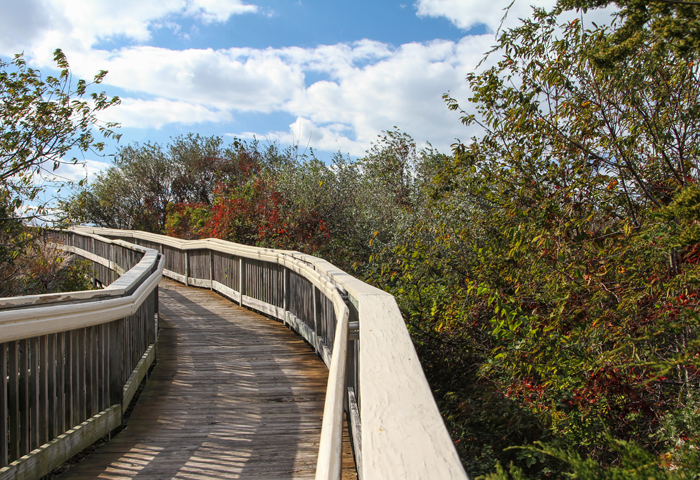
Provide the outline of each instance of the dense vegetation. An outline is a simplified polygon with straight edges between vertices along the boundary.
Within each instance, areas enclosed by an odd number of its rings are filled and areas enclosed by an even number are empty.
[[[119,228],[135,228],[187,238],[216,237],[249,244],[296,249],[318,255],[396,295],[440,407],[469,474],[491,478],[694,478],[700,477],[700,344],[698,338],[700,279],[699,93],[696,5],[692,2],[616,2],[622,13],[611,26],[586,26],[563,11],[568,8],[593,8],[610,1],[563,1],[553,13],[537,10],[517,27],[503,32],[490,58],[493,66],[467,76],[474,95],[462,115],[464,124],[480,124],[483,134],[446,155],[429,148],[418,152],[412,138],[396,130],[385,132],[361,160],[353,161],[338,154],[330,165],[297,151],[238,140],[227,146],[218,137],[181,136],[166,146],[149,143],[120,148],[113,167],[62,205],[78,221]],[[448,107],[462,111],[456,101],[447,97]]]
[[[42,230],[51,220],[47,216],[51,199],[44,195],[50,187],[58,189],[71,183],[57,172],[62,164],[76,164],[78,159],[68,155],[89,152],[99,152],[105,145],[94,136],[95,129],[105,138],[118,137],[112,130],[115,124],[101,123],[95,118],[97,113],[119,102],[118,97],[110,98],[103,93],[90,93],[91,86],[101,83],[107,72],[99,72],[90,83],[83,80],[73,81],[67,59],[61,50],[56,50],[53,56],[60,75],[43,77],[40,71],[27,67],[23,55],[16,55],[10,62],[0,61],[0,296],[10,296],[87,289],[90,285],[83,266],[72,262],[60,252],[46,247]]]

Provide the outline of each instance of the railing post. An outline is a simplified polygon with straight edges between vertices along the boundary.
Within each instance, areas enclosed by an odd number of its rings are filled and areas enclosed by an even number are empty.
[[[116,272],[114,271],[113,267],[115,263],[114,252],[113,244],[109,242],[108,247],[109,245],[109,260],[111,264],[109,268],[110,270],[108,273],[108,280],[110,284],[115,280],[114,276]]]
[[[18,350],[16,341],[11,341],[8,345],[8,369],[9,373],[8,398],[9,422],[9,442],[8,451],[9,461],[17,460],[20,456],[19,427],[19,397],[18,374],[19,370],[18,359]]]
[[[0,403],[0,468],[8,464],[8,410],[7,401],[8,395],[7,345],[3,343],[0,346],[0,392],[4,401]]]
[[[125,356],[124,333],[125,319],[121,319],[109,323],[109,346],[110,350],[109,357],[109,391],[110,405],[121,404],[123,400],[124,372],[123,374],[124,354]]]
[[[313,312],[314,332],[316,335],[316,343],[317,343],[316,347],[318,348],[319,337],[320,337],[318,329],[318,324],[317,301],[317,290],[315,285],[311,284],[312,290],[312,298]]]
[[[289,307],[288,295],[289,297],[289,269],[284,266],[283,275],[283,301],[284,319],[286,323],[287,312]]]
[[[188,286],[189,268],[189,255],[187,251],[185,251],[184,254],[184,263],[185,261],[184,272],[185,278],[184,282],[185,286]]]
[[[210,290],[213,290],[214,272],[214,255],[212,250],[209,250],[209,266]]]
[[[240,306],[243,306],[243,302],[244,282],[244,274],[243,272],[244,268],[244,264],[243,257],[239,257],[239,302]]]

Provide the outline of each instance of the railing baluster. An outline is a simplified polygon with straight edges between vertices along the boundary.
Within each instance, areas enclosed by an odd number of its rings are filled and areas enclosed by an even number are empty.
[[[28,340],[24,339],[19,341],[19,390],[20,412],[20,456],[29,452],[30,442],[30,418],[29,369],[29,361]]]
[[[8,438],[9,433],[8,422],[8,399],[9,395],[8,388],[8,371],[7,344],[3,342],[0,346],[0,422],[0,468],[8,464],[9,453],[8,449],[9,445]]]
[[[56,374],[56,334],[48,334],[47,339],[47,397],[46,411],[47,415],[46,421],[47,427],[47,441],[52,439],[58,435],[56,419],[57,415],[57,409]]]
[[[19,393],[19,362],[18,341],[11,341],[8,345],[8,399],[7,403],[8,407],[9,433],[8,461],[10,462],[20,457],[20,419],[19,406],[20,402]]]
[[[39,387],[39,412],[38,425],[40,429],[38,440],[39,445],[46,444],[51,437],[49,437],[48,413],[48,369],[50,361],[48,354],[48,335],[43,335],[39,338],[40,356]]]
[[[30,416],[30,424],[29,451],[33,450],[39,446],[39,435],[40,431],[39,420],[39,389],[40,385],[39,376],[39,358],[38,338],[34,337],[29,340],[29,367],[28,371],[30,380],[29,384]]]

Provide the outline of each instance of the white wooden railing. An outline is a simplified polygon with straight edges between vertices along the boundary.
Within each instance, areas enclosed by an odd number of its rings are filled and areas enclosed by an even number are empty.
[[[73,234],[87,237],[94,234],[109,238],[120,239],[158,251],[164,256],[164,275],[189,285],[212,289],[240,304],[281,320],[305,338],[329,367],[329,377],[316,479],[340,479],[343,408],[348,415],[358,474],[361,479],[463,479],[467,477],[436,405],[395,299],[389,294],[362,282],[321,259],[297,252],[256,248],[213,239],[188,241],[143,232],[87,228],[72,229]]]
[[[123,424],[123,414],[155,357],[155,342],[157,334],[157,288],[165,264],[159,251],[83,232],[53,232],[52,239],[64,248],[91,261],[94,279],[106,288],[99,290],[6,298],[0,298],[0,480],[36,480]]]

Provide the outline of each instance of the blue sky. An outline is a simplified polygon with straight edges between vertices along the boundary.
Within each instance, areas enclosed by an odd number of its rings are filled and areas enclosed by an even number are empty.
[[[325,1],[319,0],[52,0],[0,0],[0,59],[23,51],[31,66],[50,72],[54,48],[64,49],[76,77],[91,78],[99,69],[109,71],[102,89],[122,99],[122,104],[103,113],[100,119],[121,122],[122,144],[150,141],[166,143],[170,137],[189,132],[222,136],[229,141],[236,137],[312,147],[321,158],[329,158],[336,151],[360,157],[383,130],[397,127],[413,136],[421,144],[427,141],[446,153],[457,138],[466,140],[473,134],[460,124],[458,114],[448,111],[440,97],[447,91],[464,103],[470,94],[463,78],[472,71],[495,40],[494,33],[510,0]],[[516,0],[506,21],[506,27],[530,12],[530,5],[551,6],[553,0]],[[105,158],[92,157],[74,174],[95,173],[109,165]],[[107,151],[112,154],[117,145],[109,144]]]

